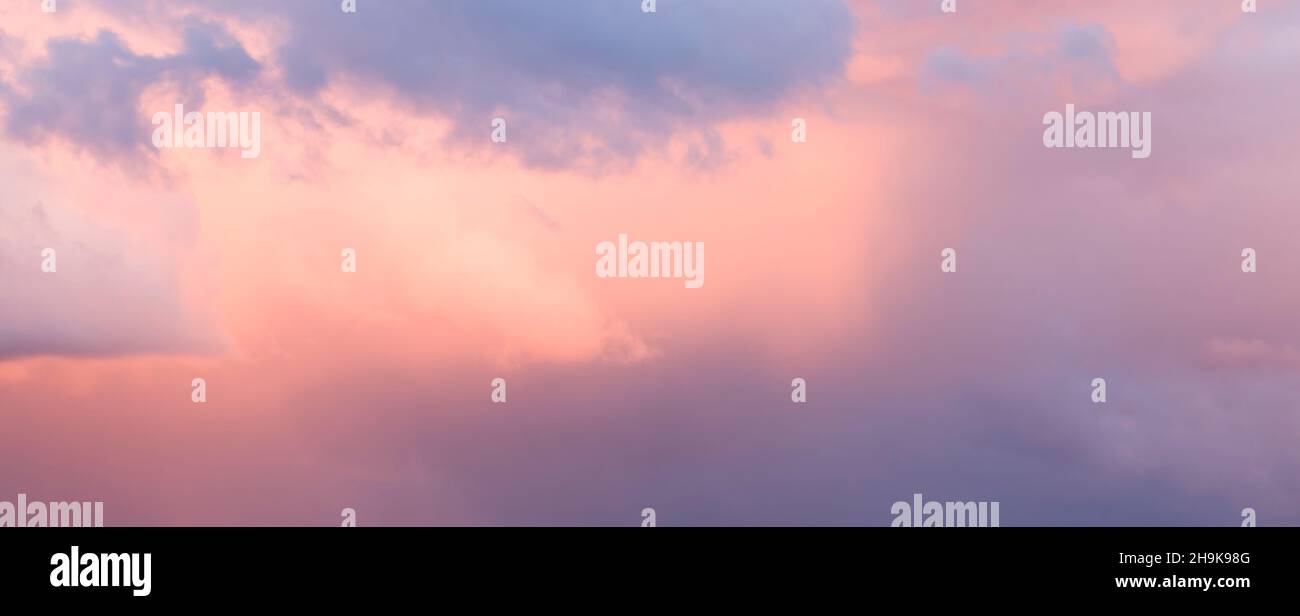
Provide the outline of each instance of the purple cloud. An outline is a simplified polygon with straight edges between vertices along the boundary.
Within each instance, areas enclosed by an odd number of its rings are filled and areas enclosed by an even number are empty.
[[[128,161],[151,150],[149,117],[139,110],[141,94],[147,87],[164,80],[174,83],[191,106],[203,103],[202,80],[215,75],[235,85],[246,84],[257,77],[261,68],[233,38],[218,26],[190,19],[184,31],[184,49],[177,54],[159,57],[135,54],[116,33],[102,29],[93,39],[61,38],[48,43],[46,56],[21,71],[13,83],[0,88],[0,96],[6,111],[3,128],[9,137],[25,143],[37,143],[55,134],[105,160],[113,160],[123,154]]]

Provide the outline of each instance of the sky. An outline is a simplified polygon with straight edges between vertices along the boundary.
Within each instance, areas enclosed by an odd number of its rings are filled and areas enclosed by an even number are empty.
[[[1296,140],[1300,137],[1300,4],[1262,0],[1251,14],[1236,0],[959,0],[950,14],[935,0],[659,0],[652,14],[637,0],[359,0],[354,14],[334,0],[60,0],[50,14],[35,0],[0,5],[0,500],[103,500],[106,525],[338,525],[346,507],[361,525],[640,525],[648,507],[661,525],[891,525],[894,501],[998,501],[1001,526],[1098,525],[1238,526],[1249,507],[1262,525],[1300,525],[1300,275]],[[1137,160],[1122,149],[1045,148],[1043,116],[1067,109],[1151,113],[1151,157]],[[703,242],[705,281],[598,277],[596,247],[623,234],[640,241]],[[180,104],[186,111],[259,113],[260,155],[246,159],[237,148],[155,148],[153,117]],[[806,403],[791,399],[794,378],[806,381]],[[941,271],[944,249],[956,251],[956,272]],[[495,378],[507,382],[505,403],[493,402]],[[1106,379],[1106,402],[1095,402],[1094,378]],[[1243,272],[1245,248],[1256,251],[1257,270]],[[194,402],[193,379],[204,379],[206,401]],[[343,250],[355,251],[355,271],[343,271]],[[43,271],[45,249],[58,256],[55,271]]]

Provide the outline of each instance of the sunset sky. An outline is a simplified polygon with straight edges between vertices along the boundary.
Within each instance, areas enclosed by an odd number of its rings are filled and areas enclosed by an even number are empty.
[[[42,13],[39,0],[0,3],[0,500],[103,500],[106,525],[338,525],[342,508],[355,508],[359,525],[640,525],[642,508],[654,507],[659,525],[890,525],[890,504],[913,498],[1000,502],[1001,525],[1240,525],[1242,508],[1256,508],[1260,525],[1300,525],[1300,2],[1259,0],[1257,14],[1242,13],[1239,0],[959,0],[956,14],[942,13],[939,0],[662,0],[647,14],[638,0],[362,0],[350,15],[334,0],[58,0],[56,13]],[[1134,160],[1126,150],[1044,148],[1043,114],[1067,108],[1153,114],[1151,158]],[[596,277],[596,245],[619,237],[706,244],[706,283]],[[243,159],[237,149],[155,149],[151,117],[179,104],[191,111],[260,112],[260,156]],[[807,403],[791,402],[791,379],[807,379]],[[490,382],[507,380],[508,403],[492,403]],[[939,271],[943,248],[958,252],[956,273]],[[1242,249],[1257,251],[1258,271],[1242,273]],[[191,402],[192,379],[206,380],[206,403]],[[1107,379],[1107,402],[1091,401],[1095,377]],[[495,117],[508,123],[506,143],[490,140]],[[57,273],[42,272],[43,249],[57,251]],[[343,249],[356,250],[356,273],[341,272]],[[806,121],[807,142],[792,141],[793,119]]]

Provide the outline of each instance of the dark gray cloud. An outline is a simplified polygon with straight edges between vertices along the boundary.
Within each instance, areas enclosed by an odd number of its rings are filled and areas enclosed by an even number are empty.
[[[9,137],[32,144],[55,134],[105,159],[125,155],[127,161],[149,145],[150,129],[149,116],[139,111],[141,93],[149,86],[164,80],[175,83],[188,105],[200,105],[203,100],[202,80],[214,75],[237,85],[249,83],[260,72],[260,66],[222,27],[189,19],[184,27],[182,52],[167,56],[136,55],[117,34],[103,29],[92,39],[58,38],[47,43],[47,55],[15,76],[15,82],[0,89],[6,112],[3,128]]]
[[[645,149],[681,133],[700,142],[696,154],[713,152],[711,128],[716,122],[764,113],[801,88],[818,86],[839,77],[851,52],[852,14],[841,0],[768,1],[754,0],[661,1],[655,14],[642,14],[639,0],[592,1],[458,0],[443,2],[390,1],[362,3],[356,14],[343,15],[335,3],[301,0],[278,3],[274,9],[263,2],[235,0],[219,8],[250,18],[279,10],[289,28],[275,56],[289,88],[307,98],[333,82],[349,80],[395,96],[416,109],[447,116],[455,122],[451,140],[463,145],[487,144],[492,117],[501,116],[508,120],[510,148],[532,166],[553,167],[632,160]]]
[[[980,77],[980,68],[977,62],[964,56],[959,50],[952,47],[942,47],[931,52],[926,59],[926,69],[928,74],[936,77],[943,81],[952,83],[969,84],[977,82]]]
[[[1109,63],[1109,55],[1116,45],[1113,35],[1105,28],[1097,24],[1089,24],[1083,25],[1069,24],[1060,33],[1059,51],[1065,57],[1075,59],[1101,59]]]
[[[997,95],[1018,97],[1024,94],[1008,90],[1027,76],[1043,79],[1050,75],[1062,75],[1083,91],[1103,91],[1121,80],[1112,57],[1115,51],[1115,41],[1112,33],[1100,24],[1068,22],[1049,33],[1026,38],[1008,39],[1006,50],[990,55],[981,55],[955,45],[937,47],[926,54],[922,80],[922,85],[931,90],[937,85],[953,85],[972,88]],[[1041,44],[1041,49],[1026,42]]]
[[[284,89],[309,102],[329,84],[345,82],[397,100],[417,112],[445,116],[454,123],[448,141],[466,149],[487,146],[493,117],[505,117],[509,128],[508,150],[532,167],[601,167],[630,163],[645,150],[681,136],[687,143],[686,163],[707,167],[724,162],[728,154],[714,128],[719,122],[765,114],[803,88],[816,88],[839,78],[851,53],[852,15],[842,0],[660,2],[657,14],[642,14],[639,1],[519,0],[388,1],[362,3],[356,14],[342,14],[336,1],[292,0],[273,4],[249,0],[191,4],[205,13],[283,24],[273,58],[284,83],[263,85],[274,91]],[[58,134],[103,157],[145,147],[149,121],[138,109],[139,94],[150,85],[166,79],[175,82],[191,106],[202,101],[201,80],[214,74],[240,86],[261,75],[261,66],[223,28],[185,16],[184,50],[168,57],[138,56],[120,36],[106,29],[90,40],[56,39],[48,44],[48,57],[20,71],[11,84],[0,83],[0,98],[9,112],[4,125],[8,136],[30,143]],[[172,6],[143,0],[121,4],[123,14],[162,15]],[[347,112],[323,109],[325,117]]]

